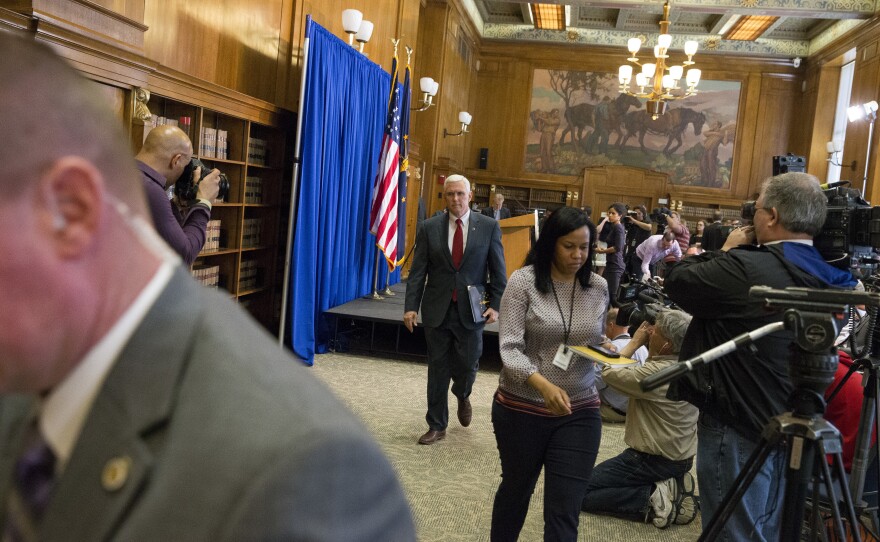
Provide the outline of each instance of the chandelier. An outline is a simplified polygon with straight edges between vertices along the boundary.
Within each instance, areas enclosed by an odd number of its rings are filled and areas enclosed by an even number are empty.
[[[643,43],[638,37],[630,38],[627,45],[630,56],[627,60],[631,63],[641,67],[641,71],[635,75],[635,85],[639,90],[632,90],[630,84],[633,78],[633,66],[629,64],[621,65],[619,69],[619,92],[640,98],[647,99],[646,108],[652,119],[656,119],[666,111],[668,101],[682,99],[697,94],[696,88],[701,76],[701,70],[692,67],[684,74],[684,67],[696,64],[692,59],[698,48],[697,41],[686,41],[684,48],[684,52],[688,59],[680,65],[667,65],[672,38],[668,32],[670,7],[667,0],[663,7],[663,17],[659,23],[660,35],[654,48],[654,63],[641,63],[636,54]],[[680,82],[685,74],[686,88],[681,88]]]

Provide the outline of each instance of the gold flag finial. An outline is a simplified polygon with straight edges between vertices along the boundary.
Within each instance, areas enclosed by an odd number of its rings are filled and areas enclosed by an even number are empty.
[[[400,39],[396,39],[392,38],[391,40],[393,44],[394,48],[394,56],[396,57],[398,53],[398,46]]]
[[[410,65],[411,57],[413,50],[410,46],[405,46],[405,48],[407,55],[407,65]]]

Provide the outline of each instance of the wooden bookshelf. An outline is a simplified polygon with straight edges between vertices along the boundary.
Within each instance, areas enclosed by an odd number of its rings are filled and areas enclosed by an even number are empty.
[[[523,214],[530,214],[534,210],[545,211],[554,210],[567,205],[573,205],[577,202],[569,201],[572,196],[571,191],[544,187],[527,186],[522,183],[487,184],[479,181],[474,183],[474,202],[482,209],[494,203],[494,196],[496,192],[505,195],[504,206],[511,209],[512,216],[517,216]]]
[[[280,291],[279,273],[276,267],[282,264],[277,255],[282,252],[280,233],[285,227],[280,215],[285,193],[282,183],[284,178],[283,155],[285,148],[284,134],[281,129],[212,109],[152,94],[148,103],[149,112],[161,122],[175,124],[189,134],[193,144],[195,157],[226,174],[231,186],[226,200],[212,205],[211,220],[220,220],[219,244],[215,247],[207,245],[193,264],[193,274],[208,286],[223,288],[270,331],[276,334]],[[132,126],[132,145],[135,152],[139,150],[146,135],[152,127],[153,120],[142,122],[135,119]],[[225,146],[217,145],[206,136],[216,135],[222,132],[225,137]]]

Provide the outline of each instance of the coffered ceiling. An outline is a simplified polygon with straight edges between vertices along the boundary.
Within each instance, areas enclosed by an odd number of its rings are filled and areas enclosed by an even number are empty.
[[[673,47],[681,48],[686,40],[698,40],[702,52],[803,58],[872,17],[878,8],[878,0],[682,0],[670,2],[670,33],[673,37]],[[663,1],[612,0],[595,2],[576,0],[570,3],[552,2],[567,6],[568,27],[564,30],[539,30],[534,28],[529,4],[523,0],[464,0],[465,7],[484,39],[588,44],[626,47],[627,40],[636,35],[653,44],[659,31],[658,23],[662,16]],[[753,41],[730,40],[723,38],[726,32],[739,18],[751,15],[765,15],[779,17],[761,36]]]

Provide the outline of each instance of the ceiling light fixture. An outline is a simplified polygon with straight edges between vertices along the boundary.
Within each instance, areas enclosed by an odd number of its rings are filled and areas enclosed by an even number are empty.
[[[566,11],[565,6],[558,4],[530,4],[530,8],[535,28],[546,30],[566,30]]]
[[[765,33],[779,18],[775,16],[766,16],[749,15],[740,17],[728,32],[723,35],[724,39],[742,41],[754,41]]]
[[[663,5],[663,17],[659,23],[660,33],[657,44],[653,47],[655,59],[653,63],[642,64],[636,56],[642,44],[641,39],[635,37],[629,39],[627,47],[630,53],[629,62],[641,67],[641,72],[635,75],[635,81],[638,91],[630,90],[630,84],[633,78],[633,66],[627,63],[619,67],[619,92],[640,98],[647,99],[646,108],[652,119],[656,119],[666,111],[668,101],[683,99],[697,93],[696,87],[700,80],[701,70],[694,68],[687,69],[686,77],[687,89],[680,89],[679,83],[684,73],[684,67],[694,65],[693,57],[698,47],[697,41],[687,41],[684,46],[684,52],[688,59],[680,65],[666,66],[673,37],[668,33],[669,23],[669,0]]]

